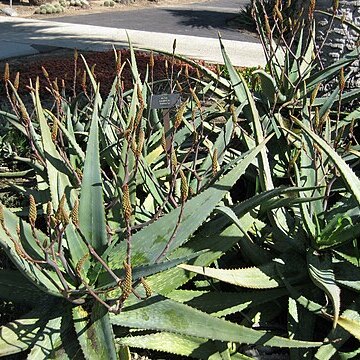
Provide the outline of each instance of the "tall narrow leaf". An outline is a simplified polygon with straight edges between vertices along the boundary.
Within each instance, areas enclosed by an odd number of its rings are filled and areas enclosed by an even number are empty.
[[[99,252],[107,242],[105,215],[103,200],[103,196],[99,149],[98,112],[100,99],[98,90],[96,95],[94,107],[86,154],[80,200],[79,213],[80,227],[88,242]]]

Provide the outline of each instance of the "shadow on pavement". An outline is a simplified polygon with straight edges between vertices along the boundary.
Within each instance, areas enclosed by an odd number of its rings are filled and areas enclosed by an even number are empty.
[[[178,23],[184,26],[188,26],[194,28],[200,28],[224,30],[237,31],[239,30],[235,28],[231,28],[228,24],[229,20],[231,20],[236,17],[236,13],[223,12],[207,10],[199,10],[177,9],[166,9],[166,12],[170,13],[173,16],[183,18]]]

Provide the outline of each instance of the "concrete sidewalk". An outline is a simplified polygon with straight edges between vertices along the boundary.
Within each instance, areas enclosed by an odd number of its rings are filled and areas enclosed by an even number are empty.
[[[107,50],[113,46],[120,47],[128,47],[126,30],[99,26],[64,23],[58,22],[0,16],[0,59],[29,55],[41,52],[44,46],[51,46],[57,48],[76,48],[80,50],[87,50],[100,51]],[[177,53],[195,59],[202,59],[210,62],[223,63],[218,39],[211,38],[133,30],[127,30],[129,36],[135,48],[151,49],[171,52],[174,38],[177,42]],[[259,43],[228,40],[224,40],[224,44],[234,66],[251,66],[264,65],[265,61],[262,48]]]

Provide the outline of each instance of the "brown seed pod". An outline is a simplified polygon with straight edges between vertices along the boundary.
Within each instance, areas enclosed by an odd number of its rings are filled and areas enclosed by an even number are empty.
[[[14,87],[17,91],[18,90],[20,81],[20,74],[21,73],[17,72],[14,80]]]
[[[189,77],[189,71],[188,66],[189,68],[188,64],[185,64],[185,72],[184,73],[187,80]]]
[[[339,78],[339,86],[340,92],[343,92],[345,88],[346,82],[344,72],[344,68],[342,68],[340,69]]]
[[[197,95],[193,89],[191,88],[190,87],[190,91],[193,98],[199,110],[200,108],[201,110],[201,103]]]
[[[183,203],[187,200],[189,191],[187,180],[187,179],[183,171],[180,168],[179,172],[181,179],[181,189],[180,187],[181,193],[181,199]]]
[[[20,103],[19,110],[21,118],[24,124],[27,125],[30,123],[30,117],[23,103]]]
[[[312,92],[311,94],[310,101],[310,105],[314,105],[313,104],[317,96],[321,83],[319,83]]]
[[[129,137],[132,133],[134,129],[134,126],[135,122],[134,117],[131,117],[130,121],[129,122],[128,126],[124,133],[124,135],[126,138],[130,138]]]
[[[175,116],[174,127],[176,129],[181,125],[184,113],[186,109],[187,103],[187,101],[184,101],[179,108]]]
[[[80,277],[81,273],[81,269],[83,268],[85,261],[89,258],[90,254],[88,253],[87,253],[82,257],[81,257],[76,266],[76,272]]]
[[[271,38],[271,34],[272,34],[270,25],[269,20],[267,15],[265,13],[264,17],[265,25],[266,35],[269,37],[267,38]]]
[[[151,296],[152,295],[152,291],[149,285],[142,276],[140,279],[140,281],[145,291],[146,296],[147,298]]]
[[[47,71],[43,65],[41,68],[44,75],[46,79],[49,79],[49,75]]]
[[[173,147],[172,146],[171,153],[171,164],[173,169],[175,170],[178,164],[176,153]]]
[[[123,192],[122,205],[124,217],[126,222],[129,222],[131,218],[132,212],[133,210],[131,204],[129,190],[128,184],[124,184],[122,188]]]
[[[339,0],[333,0],[333,12],[336,13],[339,7]]]
[[[138,139],[136,151],[136,156],[139,158],[142,152],[143,147],[145,138],[145,134],[143,129],[140,129],[138,136]]]
[[[144,107],[144,103],[142,103],[144,102],[140,103],[140,107],[139,110],[136,115],[135,126],[136,129],[139,125],[142,119],[143,115]]]
[[[125,262],[124,260],[123,264],[125,272],[124,280],[123,280],[121,284],[121,288],[123,292],[123,296],[126,298],[131,294],[132,290],[132,270],[131,265],[127,264],[126,260]]]
[[[117,52],[116,70],[116,74],[119,76],[121,70],[122,60],[121,56],[121,52],[119,49]]]
[[[5,65],[4,71],[4,75],[3,79],[5,84],[10,80],[10,72],[9,65],[7,62]]]
[[[213,152],[212,161],[212,171],[214,177],[217,174],[218,170],[218,152],[216,148],[215,148]]]
[[[78,51],[75,47],[74,52],[74,62],[77,62],[78,58]]]
[[[142,92],[141,88],[139,84],[137,84],[137,97],[140,104],[140,108],[142,106],[144,106],[144,101]]]
[[[61,214],[61,220],[64,225],[68,225],[70,223],[70,219],[68,214],[64,209]]]
[[[165,130],[162,134],[161,143],[161,145],[166,153],[167,150],[167,145],[166,143]]]
[[[53,212],[53,209],[52,204],[49,200],[47,203],[46,212],[47,216],[51,216]]]
[[[66,197],[64,193],[63,196],[61,198],[57,211],[55,215],[56,220],[60,221],[65,225],[66,225],[70,222],[69,217],[65,209],[65,207]]]
[[[54,87],[55,92],[59,93],[58,80],[56,77],[55,79],[52,83],[53,89]]]
[[[54,120],[52,128],[51,137],[53,142],[55,142],[57,138],[58,132],[58,122],[55,120]]]
[[[77,198],[74,203],[74,205],[71,211],[71,215],[70,213],[71,219],[73,224],[77,227],[79,226],[79,202]]]
[[[315,10],[316,4],[316,0],[310,0],[308,15],[309,19],[312,19],[313,17],[313,15]]]
[[[315,114],[314,118],[315,122],[315,127],[318,128],[320,124],[320,120],[319,109],[317,106],[315,109]]]
[[[65,205],[66,198],[65,194],[63,194],[60,200],[57,211],[55,215],[55,216],[59,216],[61,212]]]
[[[30,201],[29,208],[29,220],[31,225],[34,225],[36,221],[37,217],[37,212],[35,200],[33,196],[31,194],[29,197],[29,203]]]
[[[149,59],[149,66],[150,68],[154,68],[154,56],[153,51],[151,51]]]
[[[276,3],[273,10],[273,15],[274,19],[279,21],[282,22],[283,22],[283,17],[281,11],[280,11],[278,6]]]
[[[81,182],[82,180],[83,174],[81,170],[78,168],[75,169],[76,174],[78,177]]]
[[[84,69],[82,79],[81,81],[81,85],[83,92],[86,92],[87,75],[87,73]]]

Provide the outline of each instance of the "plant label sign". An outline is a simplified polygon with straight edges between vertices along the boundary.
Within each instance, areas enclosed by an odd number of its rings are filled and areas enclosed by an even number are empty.
[[[173,94],[169,94],[153,95],[151,97],[150,105],[151,109],[169,109],[175,107],[180,101],[180,94],[174,93]]]

